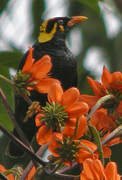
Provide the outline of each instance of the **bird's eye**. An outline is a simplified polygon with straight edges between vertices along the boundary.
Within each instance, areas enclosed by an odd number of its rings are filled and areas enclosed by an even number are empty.
[[[61,26],[63,24],[63,20],[58,20],[58,22]]]

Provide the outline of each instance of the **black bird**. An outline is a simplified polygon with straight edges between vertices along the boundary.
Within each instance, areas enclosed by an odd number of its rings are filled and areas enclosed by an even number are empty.
[[[75,16],[71,17],[60,17],[52,18],[42,23],[40,27],[40,33],[37,41],[33,46],[33,58],[36,60],[40,59],[42,56],[47,54],[51,56],[51,58],[53,66],[50,73],[51,77],[55,78],[61,81],[62,86],[64,90],[65,90],[73,86],[77,86],[77,62],[74,58],[72,54],[66,45],[66,36],[67,34],[74,25],[78,23],[87,19],[86,17],[82,16]],[[22,97],[15,95],[15,117],[19,125],[22,129],[29,141],[31,141],[33,136],[35,135],[36,129],[33,118],[29,119],[25,124],[23,121],[25,116],[28,108],[28,105]],[[30,97],[32,101],[39,101],[42,106],[44,106],[46,101],[46,95],[37,93],[39,92],[33,91],[32,91]],[[14,156],[20,156],[23,152],[23,150],[22,150],[16,146],[12,141],[10,144],[9,142],[9,153]],[[23,57],[21,61],[18,69],[22,69],[28,54],[28,50]],[[18,135],[15,129],[14,133],[17,137]]]

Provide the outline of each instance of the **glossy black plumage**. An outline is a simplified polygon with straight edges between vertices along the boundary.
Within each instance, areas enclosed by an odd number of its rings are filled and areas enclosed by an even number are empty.
[[[63,25],[65,31],[64,32],[60,32],[60,31],[57,27],[57,32],[55,33],[53,38],[49,41],[42,43],[37,41],[33,46],[34,50],[33,51],[33,58],[36,60],[40,59],[42,56],[47,54],[51,56],[52,63],[53,65],[50,75],[52,77],[60,80],[63,88],[65,90],[73,86],[77,86],[77,62],[68,48],[67,48],[65,40],[66,40],[66,36],[67,32],[71,29],[67,26],[67,22],[72,18],[60,18],[50,19],[54,22],[49,21],[48,24],[46,31],[50,32],[51,28],[52,25],[53,28],[53,24],[56,22],[62,21],[63,22],[59,22]],[[28,106],[24,99],[22,97],[15,95],[15,117],[18,123],[22,129],[29,141],[31,141],[33,136],[35,135],[36,129],[36,128],[34,124],[34,118],[29,119],[27,123],[23,123],[24,116],[25,117]],[[46,100],[46,95],[42,94],[40,94],[36,91],[32,91],[30,97],[32,101],[39,101],[42,106],[44,106],[47,99]],[[9,145],[9,153],[12,155],[16,156],[21,155],[23,151],[21,153],[20,148],[17,148],[17,147],[12,141]],[[22,69],[23,66],[25,62],[28,52],[26,52],[21,61],[18,69]],[[18,136],[16,131],[14,129],[14,134]],[[49,24],[49,22],[50,23],[50,27]]]

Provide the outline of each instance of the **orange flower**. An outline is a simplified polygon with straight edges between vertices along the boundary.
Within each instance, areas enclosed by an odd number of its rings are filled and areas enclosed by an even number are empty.
[[[66,123],[62,133],[63,133],[63,135],[67,137],[71,137],[74,136],[74,139],[78,139],[83,136],[87,129],[87,120],[85,116],[83,114],[78,120],[78,126],[76,130],[76,126],[77,120],[75,119],[71,119],[68,121]],[[75,137],[74,135],[75,129],[76,131]]]
[[[71,166],[73,160],[75,160],[78,154],[79,145],[79,141],[73,139],[69,137],[65,137],[62,133],[53,133],[53,134],[50,140],[48,148],[50,152],[51,152],[53,156],[57,158],[57,160],[61,160],[60,161],[65,163],[65,165]]]
[[[0,173],[5,173],[7,170],[4,166],[0,164]],[[14,176],[11,174],[10,174],[6,176],[9,180],[15,180]]]
[[[108,163],[104,169],[104,167],[100,160],[96,159],[89,159],[91,158],[87,159],[83,162],[83,169],[80,175],[80,179],[83,180],[120,180],[120,176],[117,172],[117,166],[115,162],[108,162]]]
[[[97,148],[97,146],[93,143],[90,141],[84,139],[80,141],[80,146],[81,146],[78,151],[78,155],[76,159],[77,162],[81,164],[81,162],[82,164],[84,160],[88,158],[97,158],[98,157],[97,152],[95,155],[94,153]]]
[[[121,99],[122,89],[122,73],[120,72],[118,72],[110,73],[106,67],[103,68],[103,73],[101,79],[102,82],[101,83],[95,80],[94,80],[90,77],[88,77],[88,82],[92,89],[95,95],[94,96],[90,95],[84,95],[86,94],[80,95],[79,101],[80,100],[81,100],[87,103],[91,109],[94,106],[99,99],[100,98],[106,95],[111,94],[115,96],[115,100],[113,99],[107,104],[108,103],[104,104],[107,106],[104,106],[111,109],[109,110],[113,110],[110,108],[116,109]]]
[[[82,115],[86,115],[88,112],[89,108],[87,104],[82,101],[79,101],[79,99],[80,93],[78,89],[74,87],[67,89],[64,93],[63,90],[60,84],[58,83],[54,83],[51,87],[48,92],[48,99],[51,104],[53,102],[61,104],[64,108],[64,111],[68,113],[69,118],[77,118],[81,116]]]
[[[120,93],[122,93],[122,73],[120,72],[115,72],[111,74],[105,66],[103,69],[103,73],[101,78],[102,82],[103,83],[100,83],[92,79],[93,78],[88,77],[88,81],[95,94],[97,97],[101,97],[109,93],[113,93],[115,96],[117,92]]]
[[[37,143],[41,145],[42,145],[42,141],[43,143],[44,145],[44,139],[46,139],[45,143],[47,143],[51,136],[53,132],[62,132],[64,128],[64,133],[65,135],[68,131],[68,128],[72,129],[72,135],[75,129],[76,123],[77,118],[79,118],[79,125],[78,129],[81,129],[77,131],[76,136],[82,136],[86,130],[87,123],[86,118],[82,115],[86,115],[89,109],[87,104],[83,102],[79,102],[78,98],[79,100],[80,93],[78,89],[74,87],[67,89],[64,93],[60,83],[54,83],[50,88],[48,92],[48,97],[49,103],[47,103],[45,107],[42,107],[42,113],[38,114],[35,118],[36,125],[39,127],[40,126],[36,136],[37,138]],[[72,126],[71,123],[72,119],[74,119],[74,123]],[[45,137],[48,136],[48,138]],[[81,115],[81,119],[80,117]],[[43,129],[42,127],[43,125]],[[45,128],[45,132],[44,130]],[[43,134],[42,132],[43,130]],[[49,135],[50,133],[50,137]]]
[[[29,52],[26,60],[24,65],[22,69],[22,72],[26,74],[30,74],[30,76],[28,80],[28,90],[32,90],[34,89],[41,93],[47,93],[49,88],[50,87],[52,83],[57,82],[59,83],[59,81],[55,79],[48,77],[48,73],[49,73],[52,67],[51,59],[50,56],[46,55],[45,55],[40,59],[36,61],[35,60],[32,55],[33,53],[33,48],[29,47]]]
[[[115,123],[111,116],[110,117],[107,113],[107,110],[103,108],[102,108],[100,109],[99,109],[95,112],[90,121],[92,125],[96,127],[98,131],[101,130],[107,131],[108,130],[112,130],[116,128],[116,124]]]

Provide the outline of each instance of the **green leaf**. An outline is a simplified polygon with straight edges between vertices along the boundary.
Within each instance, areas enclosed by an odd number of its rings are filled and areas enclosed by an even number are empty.
[[[6,7],[9,1],[10,0],[1,0],[0,3],[0,13],[2,13]]]
[[[9,117],[7,112],[3,104],[2,105],[1,97],[0,99],[0,124],[1,124],[6,128],[10,130],[14,129],[13,128],[13,124],[10,118]],[[12,109],[13,107],[14,101],[13,88],[8,84],[2,80],[0,78],[0,87],[3,91],[5,94],[7,98],[7,100],[9,104],[11,107]],[[9,78],[9,72],[8,74],[9,70],[8,67],[2,66],[0,64],[0,74],[4,75],[5,77]]]
[[[70,1],[75,1],[76,2],[77,1],[85,5],[86,5],[94,10],[99,14],[100,12],[100,8],[99,10],[98,2],[101,0],[72,0]]]
[[[22,57],[22,52],[18,51],[8,52],[10,51],[2,51],[4,52],[0,52],[0,67],[2,65],[3,66],[12,67],[13,68],[17,68],[20,61]]]
[[[39,28],[41,23],[42,23],[43,18],[42,18],[45,8],[45,1],[43,0],[39,1],[41,0],[35,0],[37,1],[33,0],[32,1],[32,12],[33,26],[33,32],[32,37],[34,40],[37,39],[37,38],[39,34],[40,28]]]

